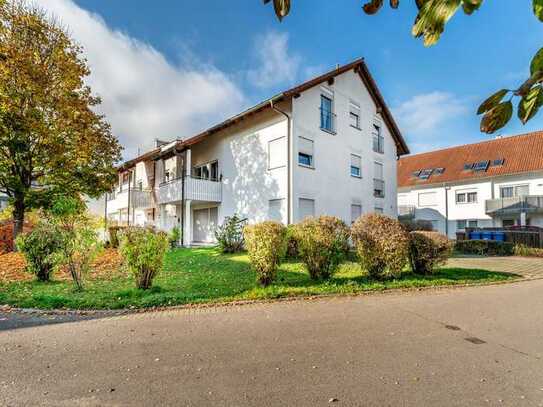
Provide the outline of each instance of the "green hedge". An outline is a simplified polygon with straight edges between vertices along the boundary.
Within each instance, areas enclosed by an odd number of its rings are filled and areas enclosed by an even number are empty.
[[[488,240],[462,240],[455,243],[455,250],[460,253],[467,254],[498,256],[512,256],[515,252],[515,248],[514,243]]]

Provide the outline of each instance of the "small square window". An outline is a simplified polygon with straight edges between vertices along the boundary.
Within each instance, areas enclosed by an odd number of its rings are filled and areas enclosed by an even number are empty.
[[[351,176],[360,178],[361,176],[361,157],[357,155],[353,154],[351,154],[350,172]]]
[[[310,155],[303,153],[300,152],[298,155],[298,161],[300,165],[311,167],[313,166],[313,157]]]
[[[353,112],[350,112],[350,122],[351,126],[357,129],[360,129],[360,119],[358,114]]]

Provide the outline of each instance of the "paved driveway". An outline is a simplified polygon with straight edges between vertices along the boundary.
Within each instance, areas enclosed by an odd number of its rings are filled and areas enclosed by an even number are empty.
[[[543,406],[543,279],[512,284],[414,293],[338,298],[306,302],[298,301],[283,303],[152,313],[4,331],[0,333],[0,405],[91,406],[153,405],[204,406]]]
[[[543,258],[527,257],[492,257],[470,256],[461,256],[452,258],[448,262],[448,266],[452,267],[481,269],[490,271],[503,272],[507,272],[517,274],[527,279],[543,278]]]

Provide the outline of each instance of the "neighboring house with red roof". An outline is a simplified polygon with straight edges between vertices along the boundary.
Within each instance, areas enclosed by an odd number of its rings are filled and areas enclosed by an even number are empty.
[[[396,124],[363,60],[359,59],[281,93],[197,135],[158,145],[155,149],[119,167],[119,183],[107,200],[106,214],[110,222],[135,225],[152,225],[167,231],[179,226],[183,231],[184,245],[214,242],[214,228],[228,216],[236,214],[253,222],[273,219],[288,225],[309,216],[325,214],[338,216],[349,223],[364,213],[378,211],[393,217],[397,216],[397,157],[410,152]]]
[[[461,231],[466,227],[495,227],[517,225],[530,225],[543,227],[543,131],[508,137],[500,137],[487,141],[402,157],[398,164],[398,203],[400,216],[432,221],[435,229],[454,238],[457,231]]]

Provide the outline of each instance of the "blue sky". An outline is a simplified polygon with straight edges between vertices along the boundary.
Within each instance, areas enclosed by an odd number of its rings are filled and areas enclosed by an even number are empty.
[[[44,0],[44,5],[63,20],[87,51],[93,73],[89,83],[104,99],[103,111],[126,147],[125,157],[133,156],[140,149],[146,149],[154,137],[163,138],[184,137],[312,75],[361,56],[365,58],[398,122],[412,150],[416,152],[492,138],[479,132],[479,118],[475,116],[476,107],[486,96],[503,87],[516,87],[527,74],[530,58],[543,44],[543,26],[532,14],[530,1],[493,0],[485,2],[480,11],[471,16],[459,13],[451,20],[439,44],[427,49],[409,34],[416,12],[413,1],[403,0],[399,10],[384,9],[376,16],[367,16],[361,11],[362,0],[294,0],[291,14],[280,24],[275,17],[271,6],[263,6],[261,0],[144,1],[78,0]],[[524,127],[515,118],[500,134],[513,134],[543,128],[543,112]]]

